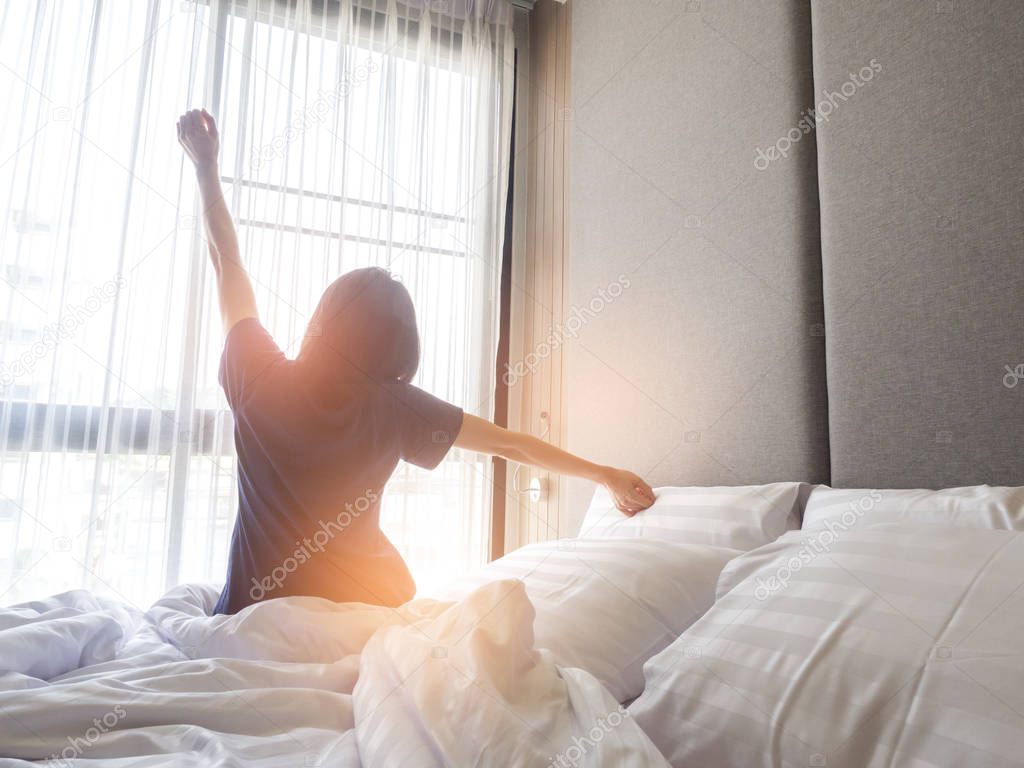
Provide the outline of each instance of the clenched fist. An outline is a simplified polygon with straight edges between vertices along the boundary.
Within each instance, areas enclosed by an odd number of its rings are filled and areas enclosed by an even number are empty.
[[[192,109],[181,116],[177,124],[178,140],[186,153],[193,163],[197,171],[208,169],[216,166],[219,150],[219,136],[214,118],[205,109],[201,110]]]

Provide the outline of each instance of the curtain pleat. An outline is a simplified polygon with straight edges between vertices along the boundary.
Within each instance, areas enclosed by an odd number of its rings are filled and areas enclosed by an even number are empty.
[[[217,380],[222,334],[193,175],[176,142],[174,122],[186,108],[205,106],[219,118],[223,183],[265,326],[289,354],[296,354],[307,321],[325,285],[345,271],[372,264],[388,269],[409,288],[417,307],[423,357],[416,384],[477,414],[491,414],[514,59],[510,8],[503,2],[399,3],[394,0],[146,0],[79,0],[75,2],[0,0],[0,165],[0,602],[10,603],[72,588],[88,588],[145,606],[175,582],[222,580],[237,500],[231,418]],[[408,560],[422,589],[486,558],[489,514],[489,461],[455,452],[433,473],[402,465],[384,494],[383,527]]]

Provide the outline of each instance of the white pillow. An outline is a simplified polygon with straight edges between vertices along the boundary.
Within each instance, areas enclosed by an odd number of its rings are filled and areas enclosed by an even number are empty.
[[[579,538],[647,538],[684,543],[704,544],[746,551],[775,540],[786,531],[799,528],[799,496],[804,483],[786,482],[754,486],[714,487],[664,487],[655,489],[655,504],[630,518],[618,510],[606,489],[598,487],[579,532]]]
[[[803,517],[802,530],[830,530],[838,533],[856,526],[883,523],[925,523],[967,528],[1024,530],[1024,487],[992,487],[983,485],[934,491],[918,489],[903,490],[853,489],[835,489],[825,486],[815,487],[809,497]]]
[[[529,545],[506,555],[442,591],[439,599],[459,600],[487,581],[512,578],[521,580],[536,611],[534,626],[536,647],[549,649],[560,666],[583,668],[600,680],[621,703],[634,698],[643,690],[643,663],[670,643],[712,605],[718,575],[729,560],[741,553],[723,548],[648,540],[562,540]]]
[[[890,524],[849,531],[823,548],[821,534],[794,530],[768,546],[734,559],[722,577],[736,566],[750,573],[672,644],[645,665],[645,692],[628,711],[672,765],[747,768],[754,766],[1006,766],[1018,764],[1024,749],[1024,658],[1019,643],[1024,622],[1024,533],[934,526]]]

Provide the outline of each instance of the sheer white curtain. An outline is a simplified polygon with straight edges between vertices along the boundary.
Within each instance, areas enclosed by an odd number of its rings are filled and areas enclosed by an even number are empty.
[[[357,266],[383,265],[406,284],[416,302],[424,351],[416,384],[473,412],[489,415],[492,404],[500,258],[514,71],[511,12],[503,0],[396,3],[392,0],[80,0],[3,0],[0,15],[0,247],[0,604],[82,586],[145,605],[172,583],[222,579],[236,500],[231,418],[216,379],[222,338],[191,172],[176,143],[174,121],[185,108],[205,105],[220,121],[222,141],[221,170],[265,326],[293,354],[321,291],[334,277]],[[489,462],[456,452],[431,474],[402,466],[384,496],[384,528],[407,558],[421,588],[486,558],[490,494]]]

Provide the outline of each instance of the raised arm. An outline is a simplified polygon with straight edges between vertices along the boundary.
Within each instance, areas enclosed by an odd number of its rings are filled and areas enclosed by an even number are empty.
[[[213,118],[205,109],[186,112],[178,121],[177,128],[179,142],[194,165],[201,196],[210,256],[216,275],[220,310],[225,334],[240,320],[249,317],[258,317],[253,289],[247,273],[241,262],[237,236],[221,188],[218,163],[219,135]]]
[[[621,512],[631,515],[648,507],[654,502],[654,494],[649,485],[638,476],[628,471],[595,464],[529,435],[506,430],[476,416],[465,414],[461,429],[454,444],[463,449],[500,456],[513,461],[538,467],[559,474],[581,477],[603,485],[608,489]]]

